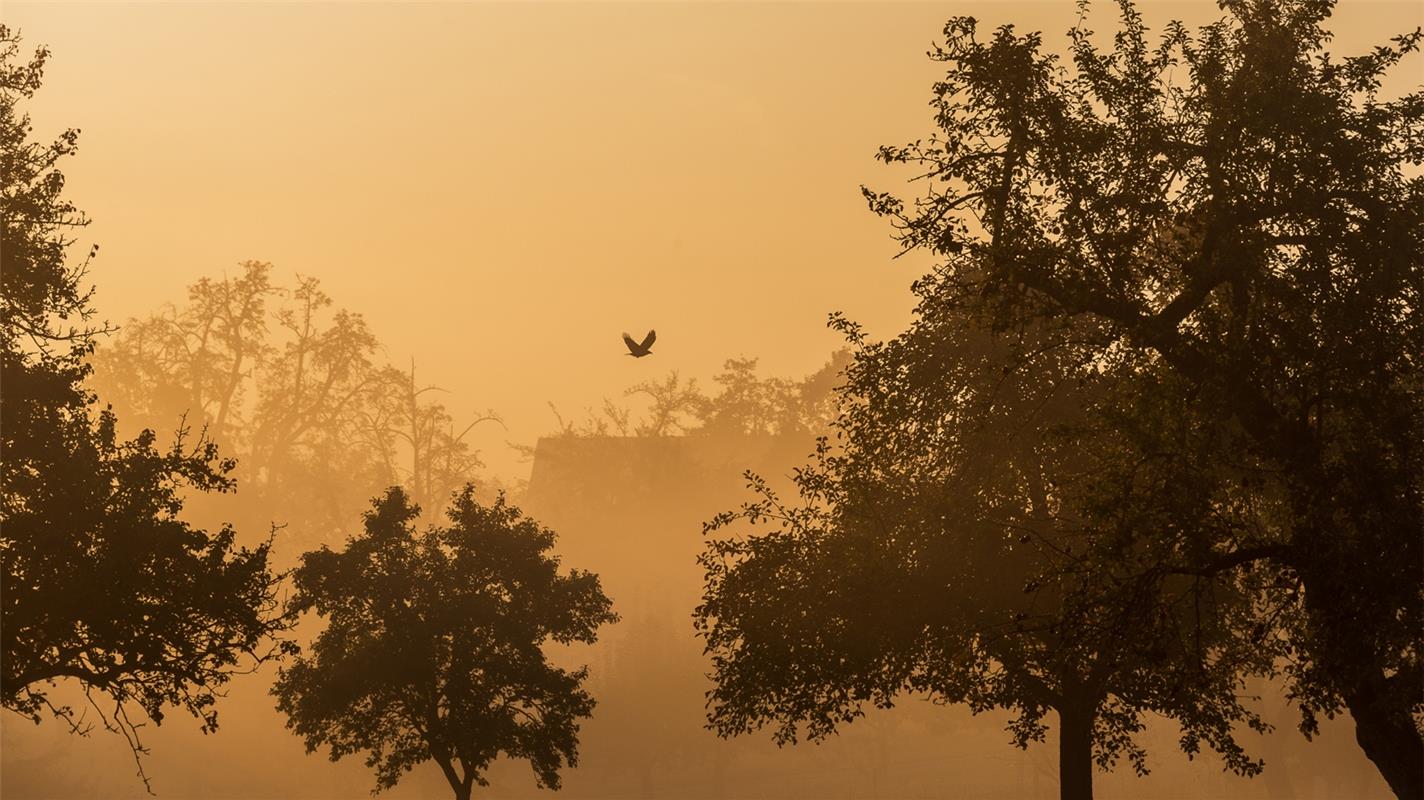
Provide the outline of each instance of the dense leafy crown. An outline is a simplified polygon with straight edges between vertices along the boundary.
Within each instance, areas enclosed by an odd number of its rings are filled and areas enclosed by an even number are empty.
[[[916,321],[901,337],[879,344],[837,318],[857,349],[844,392],[838,439],[798,479],[801,504],[783,505],[761,484],[763,499],[713,521],[713,531],[744,521],[774,523],[770,533],[714,540],[704,557],[708,599],[697,615],[717,672],[710,721],[726,734],[776,721],[785,739],[807,722],[814,737],[907,689],[925,689],[952,701],[1020,709],[1019,742],[1038,736],[1043,709],[1094,698],[1100,761],[1125,750],[1145,708],[1177,717],[1189,752],[1204,738],[1244,772],[1256,769],[1229,736],[1234,724],[1255,721],[1239,702],[1241,676],[1286,666],[1308,730],[1345,700],[1358,720],[1382,712],[1380,731],[1407,731],[1421,704],[1419,651],[1424,477],[1421,461],[1424,259],[1424,94],[1379,98],[1380,76],[1419,46],[1417,31],[1358,58],[1327,55],[1329,2],[1225,2],[1226,17],[1194,34],[1174,22],[1153,45],[1137,10],[1125,0],[1110,51],[1082,23],[1070,33],[1070,64],[1042,50],[1040,37],[1005,26],[984,35],[973,18],[952,19],[933,54],[948,70],[934,89],[935,136],[908,146],[882,148],[881,159],[922,169],[925,192],[913,202],[866,189],[871,208],[891,219],[906,250],[929,250],[943,261],[916,285]]]
[[[558,560],[549,553],[556,537],[500,498],[488,506],[479,504],[468,486],[454,498],[446,525],[415,530],[419,511],[397,487],[374,502],[363,531],[338,552],[326,548],[306,554],[295,576],[294,610],[314,611],[328,622],[307,653],[283,669],[274,691],[292,729],[304,738],[310,751],[326,745],[333,760],[362,751],[377,774],[377,788],[388,788],[415,765],[434,759],[458,792],[486,782],[482,774],[498,754],[530,761],[540,785],[558,788],[560,767],[577,763],[578,720],[591,714],[595,700],[581,687],[587,669],[567,670],[549,664],[542,646],[547,642],[593,642],[599,626],[616,620],[594,574],[576,570],[560,573]]]

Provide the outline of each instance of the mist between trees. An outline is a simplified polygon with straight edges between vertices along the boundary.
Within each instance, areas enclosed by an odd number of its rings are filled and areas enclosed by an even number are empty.
[[[340,542],[373,496],[392,485],[402,485],[412,503],[436,518],[456,489],[478,476],[480,497],[491,499],[502,490],[522,498],[523,482],[488,476],[468,436],[479,425],[502,425],[495,409],[459,419],[447,408],[448,391],[419,380],[416,360],[400,366],[382,362],[384,349],[357,312],[337,307],[315,277],[294,274],[283,281],[269,262],[247,261],[219,277],[204,277],[187,287],[187,300],[125,322],[96,347],[87,385],[113,409],[123,432],[165,431],[180,419],[237,461],[231,475],[240,484],[243,499],[225,512],[240,510],[255,525],[275,521],[284,527],[277,551]],[[567,419],[551,399],[552,437],[786,436],[808,441],[835,416],[833,390],[850,353],[842,350],[816,373],[798,380],[757,375],[757,358],[729,358],[707,390],[676,372],[628,387],[623,397]],[[531,444],[510,443],[532,458],[538,449]],[[199,495],[189,500],[191,511],[204,501]]]
[[[551,404],[554,430],[531,446],[528,484],[491,480],[469,438],[476,426],[501,424],[495,409],[462,419],[411,362],[391,365],[359,313],[339,308],[317,281],[255,260],[190,285],[186,300],[115,328],[94,325],[84,259],[69,252],[86,218],[63,197],[62,160],[76,151],[76,130],[39,145],[19,104],[39,90],[47,51],[22,56],[18,35],[0,26],[3,168],[3,684],[6,796],[174,794],[182,796],[357,796],[374,786],[395,796],[522,796],[553,788],[581,797],[878,796],[1424,796],[1423,679],[1424,567],[1424,323],[1423,94],[1380,99],[1380,77],[1419,48],[1419,30],[1356,59],[1327,56],[1329,2],[1224,2],[1222,21],[1194,32],[1175,24],[1152,38],[1128,1],[1108,50],[1082,22],[1068,34],[1069,62],[1042,51],[1042,36],[953,18],[931,56],[947,70],[932,92],[936,133],[879,157],[921,170],[919,197],[863,190],[905,248],[939,260],[912,288],[918,303],[909,329],[883,342],[833,314],[848,348],[804,378],[760,377],[755,358],[731,358],[705,387],[672,371],[570,419]],[[96,727],[118,735],[94,738],[87,770],[58,749]],[[301,749],[339,762],[318,772]]]

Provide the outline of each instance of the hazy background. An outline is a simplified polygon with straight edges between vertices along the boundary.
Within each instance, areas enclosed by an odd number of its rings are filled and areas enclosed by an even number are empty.
[[[897,187],[903,176],[872,161],[876,148],[929,134],[929,87],[939,69],[924,56],[950,14],[1043,29],[1055,48],[1078,14],[1072,3],[29,3],[6,0],[5,21],[56,52],[31,110],[39,137],[73,125],[83,129],[80,155],[65,167],[71,198],[95,220],[82,237],[103,247],[94,271],[100,312],[115,323],[181,297],[184,285],[253,258],[320,279],[337,304],[363,313],[395,364],[414,356],[422,375],[450,390],[452,410],[496,408],[510,431],[485,426],[476,439],[486,461],[501,475],[528,474],[504,440],[529,442],[555,424],[546,401],[568,414],[672,367],[705,379],[728,355],[758,356],[769,374],[805,374],[820,366],[839,340],[823,327],[827,311],[843,310],[877,335],[892,335],[909,319],[909,284],[928,264],[890,261],[896,249],[883,222],[866,211],[858,186]],[[1334,23],[1341,51],[1356,51],[1424,21],[1424,3],[1345,0]],[[1170,17],[1201,24],[1217,14],[1214,2],[1149,2],[1142,4],[1155,27]],[[618,334],[653,327],[661,334],[654,359],[626,358]],[[1095,30],[1112,31],[1115,11],[1101,2]]]
[[[481,426],[473,435],[492,476],[527,479],[530,463],[505,442],[531,444],[556,426],[548,401],[569,417],[673,368],[705,382],[730,355],[758,357],[763,375],[805,376],[821,367],[841,341],[823,325],[828,311],[842,310],[877,336],[895,335],[910,318],[909,282],[929,267],[924,260],[897,260],[886,224],[866,211],[858,186],[899,189],[906,175],[873,162],[875,148],[928,135],[930,85],[941,69],[924,56],[951,14],[1045,30],[1048,46],[1058,48],[1078,14],[1072,3],[185,3],[5,3],[3,21],[55,52],[30,111],[40,140],[68,126],[82,127],[80,155],[64,164],[69,197],[95,221],[80,237],[103,248],[92,272],[101,316],[117,323],[176,301],[198,277],[237,273],[243,259],[270,261],[285,284],[294,273],[318,277],[337,305],[364,314],[391,363],[415,361],[421,380],[440,384],[457,419],[493,407],[509,427]],[[1008,798],[1053,793],[1051,747],[1012,751],[997,717],[970,723],[963,709],[921,708],[877,729],[872,719],[850,727],[842,753],[868,754],[864,763],[811,750],[713,756],[713,768],[761,780],[768,796],[823,796],[830,786],[850,796],[952,796],[953,786],[995,786]],[[195,725],[179,713],[154,738],[153,772],[160,796],[268,796],[279,785],[293,796],[363,796],[371,783],[358,758],[334,768],[283,732],[260,675],[238,685],[221,734],[196,745]],[[1383,796],[1383,784],[1338,725],[1311,747],[1290,731],[1276,764],[1290,765],[1294,786],[1224,781],[1216,768],[1163,752],[1155,796]],[[52,722],[30,733],[5,716],[7,796],[129,796],[141,791],[115,737],[74,740]],[[644,615],[646,584],[608,584],[625,617],[594,662],[596,695],[611,670],[619,641],[672,641],[659,663],[695,676],[699,667],[682,597],[666,617]],[[588,727],[585,762],[608,786],[660,797],[650,779],[606,774],[624,762],[600,724],[723,747],[696,727],[700,698],[677,687],[683,727],[669,734],[606,698]],[[1342,2],[1334,24],[1338,51],[1355,52],[1424,22],[1424,3]],[[687,527],[672,574],[689,573],[699,519],[735,494],[734,472],[699,504],[645,522]],[[1153,29],[1174,16],[1196,26],[1218,16],[1214,2],[1142,3]],[[660,333],[651,359],[628,359],[618,334]],[[527,769],[520,765],[495,774],[500,793],[533,794]],[[1099,781],[1099,797],[1139,796],[1144,786],[1122,773]],[[396,789],[395,797],[447,791],[433,768]],[[569,536],[617,531],[613,517],[564,521]],[[1092,28],[1111,33],[1116,13],[1101,2]],[[585,535],[581,566],[608,571]],[[901,783],[856,783],[877,769],[896,771]],[[574,776],[566,794],[599,794]]]

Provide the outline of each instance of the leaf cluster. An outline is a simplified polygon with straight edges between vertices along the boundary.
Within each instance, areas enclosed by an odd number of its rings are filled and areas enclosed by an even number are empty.
[[[582,687],[587,669],[565,670],[547,662],[545,643],[593,642],[598,628],[617,619],[594,574],[577,570],[562,572],[551,552],[555,535],[507,504],[502,495],[491,505],[480,505],[469,485],[455,496],[444,525],[415,530],[419,512],[402,489],[392,488],[366,513],[364,530],[337,552],[326,548],[306,554],[294,575],[296,591],[289,604],[293,613],[313,611],[327,622],[308,650],[282,669],[273,691],[291,729],[304,738],[309,752],[325,746],[333,761],[362,751],[376,772],[378,790],[391,787],[415,765],[434,759],[458,793],[485,783],[484,772],[498,754],[530,761],[540,786],[559,787],[559,768],[577,763],[577,722],[591,714],[595,701]]]

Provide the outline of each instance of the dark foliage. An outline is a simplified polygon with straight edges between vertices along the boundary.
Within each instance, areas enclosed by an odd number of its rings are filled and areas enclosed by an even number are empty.
[[[333,761],[360,751],[376,772],[377,790],[394,786],[405,772],[428,760],[436,761],[458,798],[469,798],[475,784],[485,785],[483,773],[499,754],[530,761],[539,785],[558,789],[560,767],[577,763],[578,720],[591,714],[595,700],[582,688],[587,668],[570,671],[550,665],[542,648],[547,643],[594,642],[598,628],[617,619],[594,574],[574,570],[560,575],[558,559],[549,554],[556,536],[498,498],[490,507],[477,503],[469,486],[455,496],[446,526],[415,531],[419,511],[400,488],[390,489],[365,516],[365,529],[337,553],[326,548],[306,554],[295,576],[294,611],[314,611],[328,622],[307,653],[282,670],[273,691],[292,728],[305,739],[309,751],[326,746]]]
[[[699,616],[719,673],[711,722],[728,733],[776,720],[822,733],[906,689],[921,688],[972,706],[1008,705],[1021,710],[1019,741],[1034,737],[1044,705],[1034,679],[1111,675],[1095,732],[1100,762],[1123,748],[1138,708],[1170,713],[1184,725],[1188,753],[1205,739],[1242,767],[1229,735],[1233,720],[1250,720],[1231,691],[1249,671],[1282,667],[1309,735],[1319,715],[1350,709],[1362,747],[1401,797],[1424,794],[1424,748],[1415,722],[1424,705],[1421,653],[1424,506],[1421,295],[1424,291],[1424,179],[1419,178],[1422,96],[1377,98],[1380,75],[1419,45],[1418,31],[1361,57],[1337,60],[1324,53],[1329,2],[1223,2],[1228,16],[1194,35],[1174,23],[1154,47],[1131,3],[1119,3],[1123,28],[1105,54],[1084,27],[1073,30],[1071,70],[1008,25],[982,38],[973,19],[952,19],[934,56],[949,65],[932,101],[940,131],[928,140],[880,152],[885,161],[922,167],[929,189],[914,203],[867,190],[872,209],[893,219],[905,248],[932,251],[944,262],[915,287],[921,301],[912,330],[884,346],[859,340],[838,446],[800,476],[803,505],[788,509],[766,499],[713,523],[776,520],[773,534],[714,542],[707,553],[708,599]]]
[[[1400,796],[1424,797],[1424,741],[1414,720],[1424,707],[1419,631],[1423,629],[1424,511],[1424,411],[1418,354],[1424,351],[1424,180],[1419,174],[1424,93],[1387,101],[1376,94],[1383,74],[1420,45],[1417,30],[1361,56],[1336,60],[1326,52],[1329,0],[1224,2],[1228,17],[1192,36],[1175,24],[1151,47],[1136,9],[1122,3],[1122,28],[1110,53],[1099,52],[1088,30],[1073,31],[1072,73],[1039,49],[1039,37],[1001,28],[982,41],[972,19],[951,21],[937,57],[950,67],[933,100],[940,132],[928,142],[881,151],[885,161],[921,164],[933,188],[912,205],[868,191],[872,207],[894,218],[907,248],[931,250],[945,258],[935,303],[970,308],[994,331],[1011,331],[1047,320],[1081,320],[1103,331],[1102,352],[1126,351],[1172,375],[1190,401],[1182,412],[1241,441],[1238,456],[1256,469],[1254,496],[1278,501],[1280,545],[1220,560],[1219,569],[1232,571],[1258,559],[1278,574],[1262,588],[1261,607],[1292,609],[1260,620],[1289,647],[1288,677],[1309,734],[1318,715],[1349,708],[1363,749]]]
[[[871,344],[849,329],[859,346],[847,376],[836,449],[823,442],[817,461],[797,474],[800,503],[787,507],[758,478],[752,484],[762,499],[712,521],[709,532],[741,524],[770,525],[767,533],[712,540],[701,559],[708,586],[696,620],[714,664],[710,725],[722,735],[745,733],[772,722],[780,742],[824,737],[862,714],[865,706],[890,707],[903,692],[922,692],[938,702],[1013,710],[1012,739],[1021,747],[1044,737],[1046,713],[1058,713],[1064,797],[1090,796],[1092,762],[1108,768],[1125,756],[1138,772],[1146,772],[1145,753],[1133,740],[1149,710],[1177,718],[1189,755],[1204,743],[1218,751],[1232,770],[1253,775],[1261,768],[1234,739],[1235,726],[1264,727],[1241,702],[1241,674],[1269,670],[1272,648],[1239,633],[1252,605],[1240,587],[1198,567],[1213,544],[1195,536],[1191,526],[1209,527],[1228,553],[1260,533],[1258,515],[1226,492],[1209,462],[1222,445],[1173,427],[1171,387],[1150,387],[1125,364],[1093,360],[1091,348],[1052,346],[1043,330],[1006,337],[975,329],[973,317],[927,306],[909,331],[887,344]],[[1191,445],[1167,458],[1156,446],[1162,442]]]
[[[179,706],[200,718],[206,731],[217,729],[216,698],[245,657],[259,661],[272,653],[271,637],[285,628],[274,599],[277,578],[267,567],[268,547],[238,548],[229,527],[210,534],[180,520],[182,490],[227,491],[232,465],[204,438],[189,450],[182,430],[171,449],[158,449],[149,431],[128,442],[117,438],[113,413],[94,410],[95,398],[82,387],[94,338],[106,332],[88,324],[92,311],[83,279],[88,258],[73,266],[67,260],[71,231],[86,221],[62,195],[64,180],[57,163],[76,149],[77,131],[67,131],[49,146],[29,142],[30,124],[16,105],[38,89],[47,52],[40,48],[28,64],[16,64],[19,36],[0,26],[0,217],[4,218],[0,300],[0,448],[0,560],[3,564],[3,632],[0,636],[0,699],[5,707],[38,722],[47,711],[66,721],[76,733],[86,731],[72,708],[51,701],[52,686],[63,678],[76,680],[106,726],[126,736],[137,757],[142,751],[134,708],[158,724],[169,706]]]

